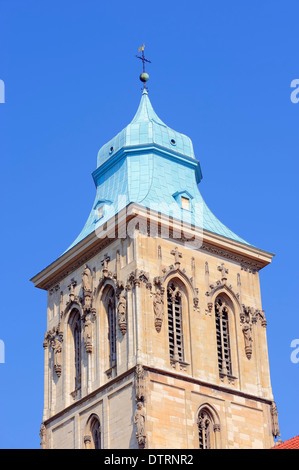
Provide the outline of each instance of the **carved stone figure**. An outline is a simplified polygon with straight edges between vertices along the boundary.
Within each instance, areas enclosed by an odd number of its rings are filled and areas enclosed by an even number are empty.
[[[278,421],[278,414],[277,407],[275,403],[276,402],[272,402],[271,409],[272,427],[272,433],[274,437],[276,437],[280,436],[280,433]]]
[[[91,282],[92,278],[91,276],[91,272],[87,265],[85,265],[84,269],[81,276],[82,278],[82,286],[84,291],[91,291],[92,287]]]
[[[155,294],[155,296],[153,302],[154,309],[155,323],[155,327],[157,332],[160,332],[161,330],[164,315],[163,300],[160,289],[158,289]]]
[[[42,450],[46,448],[46,428],[44,424],[42,422],[39,435],[41,439],[40,445]]]
[[[105,254],[104,258],[101,262],[101,263],[103,267],[103,276],[106,277],[110,274],[109,273],[108,266],[110,261],[110,257],[106,254]]]
[[[86,264],[81,275],[82,279],[82,283],[83,293],[84,303],[83,307],[85,311],[90,310],[92,306],[92,276],[91,271],[88,267]]]
[[[248,359],[250,359],[252,354],[252,341],[253,343],[252,334],[252,329],[250,324],[249,321],[246,321],[243,326],[242,329],[244,337],[245,345],[245,352]]]
[[[145,373],[142,365],[138,364],[136,367],[135,374],[135,400],[138,402],[144,402],[145,400]]]
[[[91,353],[93,349],[92,332],[93,328],[92,323],[94,313],[89,313],[85,315],[84,320],[83,333],[83,337],[85,348],[87,353]]]
[[[138,402],[137,404],[137,408],[135,412],[134,418],[134,422],[136,426],[137,430],[136,432],[136,436],[139,448],[145,448],[146,437],[145,432],[145,417],[146,419],[145,409],[142,402]]]
[[[74,301],[75,297],[75,288],[77,284],[77,280],[76,282],[72,277],[70,285],[68,286],[69,290],[69,301],[72,302]]]
[[[120,294],[117,307],[118,319],[119,328],[123,335],[126,333],[127,329],[127,314],[126,299],[124,295],[122,294]]]
[[[58,377],[62,376],[61,375],[61,367],[62,349],[62,345],[61,338],[57,335],[51,340],[51,344],[54,354],[54,369]]]

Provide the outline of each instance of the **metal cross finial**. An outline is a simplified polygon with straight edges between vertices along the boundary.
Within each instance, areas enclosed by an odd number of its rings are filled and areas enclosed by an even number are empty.
[[[149,77],[147,73],[145,71],[145,62],[151,63],[151,61],[145,58],[144,53],[145,46],[143,42],[143,46],[139,47],[138,52],[140,52],[143,54],[140,56],[136,55],[136,57],[142,61],[143,65],[143,72],[140,76],[140,80],[144,83],[144,88],[146,88],[146,87],[145,83],[148,81]]]

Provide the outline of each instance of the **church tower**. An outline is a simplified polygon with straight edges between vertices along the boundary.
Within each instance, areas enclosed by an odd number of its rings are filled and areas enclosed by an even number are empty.
[[[56,260],[32,279],[35,286],[48,291],[47,326],[43,344],[45,352],[43,420],[40,433],[42,448],[164,449],[247,448],[271,448],[279,432],[276,408],[271,389],[266,332],[267,323],[261,302],[259,270],[270,263],[273,255],[255,247],[232,232],[216,218],[205,203],[198,189],[202,176],[200,165],[194,154],[192,142],[188,137],[170,128],[155,114],[145,85],[138,110],[130,124],[100,149],[93,177],[96,188],[96,197],[85,226],[72,245]]]

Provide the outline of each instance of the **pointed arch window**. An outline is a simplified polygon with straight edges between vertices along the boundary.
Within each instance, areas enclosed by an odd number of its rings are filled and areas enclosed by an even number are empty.
[[[91,424],[90,429],[91,427],[91,434],[93,446],[94,449],[101,449],[101,427],[98,418],[93,418]]]
[[[86,449],[101,449],[101,426],[99,418],[95,415],[91,415],[87,423],[87,433],[84,437],[84,444]]]
[[[219,439],[216,433],[220,431],[220,424],[215,424],[215,421],[210,411],[205,407],[199,411],[198,416],[197,423],[198,429],[199,449],[214,449],[219,446],[219,442],[217,443]]]
[[[116,320],[115,297],[115,292],[113,286],[106,287],[105,293],[103,299],[107,315],[107,336],[108,344],[107,353],[109,357],[108,368],[110,369],[116,365]]]
[[[211,441],[210,437],[211,429],[211,420],[210,416],[205,409],[199,413],[198,420],[199,443],[199,448],[202,449],[210,449],[211,447]]]
[[[72,357],[73,375],[74,385],[76,390],[80,389],[81,385],[81,319],[79,310],[75,310],[71,313],[69,322],[72,334],[73,343],[72,348]]]
[[[229,325],[229,308],[225,300],[221,297],[217,297],[215,304],[215,310],[216,332],[217,349],[218,361],[218,367],[220,376],[227,375],[232,375],[231,352],[230,344]]]
[[[116,329],[115,308],[115,304],[114,291],[112,296],[108,298],[108,330],[109,352],[109,359],[110,367],[114,366],[116,362]]]
[[[176,362],[183,362],[184,360],[183,328],[182,321],[182,295],[178,287],[173,282],[168,286],[167,293],[168,321],[169,343],[169,349],[170,359]]]

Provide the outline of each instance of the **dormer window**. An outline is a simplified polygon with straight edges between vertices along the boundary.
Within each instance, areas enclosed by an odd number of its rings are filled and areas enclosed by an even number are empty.
[[[94,223],[96,223],[105,216],[106,217],[109,212],[109,208],[112,203],[112,201],[103,199],[99,199],[94,206]]]
[[[101,219],[103,217],[104,213],[104,205],[101,206],[97,208],[98,215],[98,219]]]
[[[188,210],[189,211],[191,210],[190,205],[190,199],[186,197],[182,196],[181,199],[181,205],[182,209]]]
[[[172,195],[175,200],[180,208],[190,212],[194,211],[193,210],[192,205],[192,201],[193,197],[187,190],[183,190],[177,192]]]

